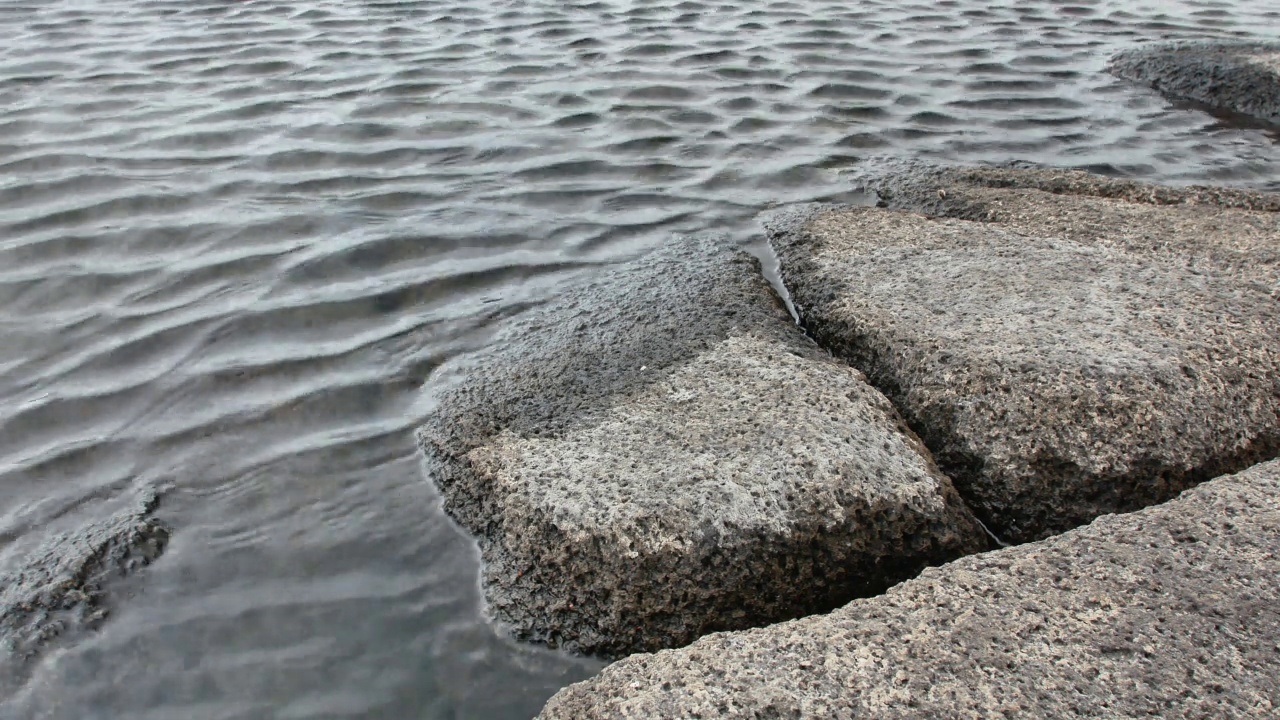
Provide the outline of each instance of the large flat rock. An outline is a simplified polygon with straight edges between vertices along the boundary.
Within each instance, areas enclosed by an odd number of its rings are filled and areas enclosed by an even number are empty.
[[[1067,171],[885,165],[867,177],[889,208],[811,207],[776,215],[765,222],[781,260],[782,274],[805,324],[820,343],[847,359],[894,401],[981,520],[1009,541],[1027,541],[1069,529],[1104,513],[1131,510],[1168,499],[1193,484],[1280,455],[1280,196],[1215,188],[1167,188]]]
[[[858,600],[834,612],[750,631],[711,635],[684,649],[635,656],[611,665],[595,678],[565,689],[550,700],[540,717],[549,720],[700,718],[1148,718],[1265,718],[1280,711],[1280,465],[1274,462],[1197,486],[1173,502],[1130,514],[1099,518],[1091,525],[1048,540],[964,558],[899,585],[880,597]]]
[[[1240,41],[1165,42],[1123,51],[1111,59],[1108,69],[1117,76],[1147,85],[1171,97],[1192,100],[1259,118],[1274,123],[1280,123],[1280,43]]]
[[[884,398],[855,370],[833,359],[804,336],[764,279],[754,258],[710,240],[680,240],[574,288],[510,326],[457,382],[434,388],[437,410],[419,433],[429,473],[442,491],[446,511],[477,537],[484,559],[483,583],[490,610],[519,636],[579,652],[607,655],[682,645],[712,630],[748,627],[825,609],[884,588],[924,567],[984,547],[982,532],[923,447]]]

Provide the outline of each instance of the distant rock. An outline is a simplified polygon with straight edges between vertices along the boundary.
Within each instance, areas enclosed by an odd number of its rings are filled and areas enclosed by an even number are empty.
[[[924,567],[985,547],[983,533],[921,444],[862,375],[817,348],[796,326],[750,256],[712,241],[678,240],[640,259],[611,269],[513,323],[456,383],[433,388],[438,409],[418,434],[430,474],[442,491],[446,511],[477,537],[484,559],[483,583],[490,610],[519,636],[574,651],[608,656],[685,644],[710,631],[747,627],[828,609],[857,596],[878,592]]]
[[[1109,71],[1122,78],[1148,85],[1171,97],[1188,99],[1256,117],[1274,123],[1280,123],[1280,44],[1244,41],[1209,41],[1164,43],[1122,51],[1113,57],[1108,67]]]
[[[862,178],[890,209],[811,206],[774,215],[765,224],[781,260],[781,273],[804,323],[818,342],[860,369],[891,399],[927,444],[977,516],[1008,541],[1028,541],[1069,529],[1105,513],[1131,510],[1168,499],[1196,483],[1280,455],[1280,195],[1216,188],[1169,188],[1067,171],[1002,168],[934,168],[912,163],[871,165]]]
[[[18,570],[0,576],[0,650],[7,660],[19,663],[38,653],[45,643],[69,630],[93,628],[108,615],[110,582],[149,564],[162,554],[168,543],[169,529],[152,516],[159,504],[159,496],[150,490],[127,500],[123,508],[102,520],[88,525],[74,533],[57,535],[32,553]]]
[[[1092,525],[1044,541],[972,556],[926,572],[879,597],[856,601],[834,612],[755,630],[711,635],[684,649],[634,656],[609,666],[596,678],[568,687],[551,699],[540,716],[544,720],[703,718],[1040,718],[1274,718],[1280,709],[1280,465],[1272,462],[1198,486],[1171,503],[1129,514],[1099,518]]]

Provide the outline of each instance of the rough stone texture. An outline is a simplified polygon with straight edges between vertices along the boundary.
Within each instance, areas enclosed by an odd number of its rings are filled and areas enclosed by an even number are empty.
[[[109,584],[113,578],[133,572],[157,559],[167,546],[170,531],[152,516],[159,504],[159,496],[150,490],[128,499],[123,508],[101,521],[88,525],[76,533],[55,536],[29,556],[20,569],[0,576],[0,653],[4,661],[0,665],[21,664],[40,651],[45,643],[69,629],[94,627],[108,615]],[[17,671],[17,667],[5,667],[4,676]],[[1,689],[7,677],[0,677]]]
[[[820,343],[847,359],[893,400],[981,520],[1008,541],[1026,541],[1069,529],[1104,513],[1130,510],[1167,499],[1196,483],[1280,454],[1280,196],[1214,188],[1165,188],[1074,172],[1001,168],[929,168],[911,163],[874,167],[864,176],[886,205],[945,217],[870,208],[808,207],[767,218],[765,223],[781,259],[782,275],[803,321]]]
[[[878,597],[856,601],[834,612],[745,632],[715,634],[683,649],[634,656],[609,666],[598,677],[566,688],[551,699],[540,716],[543,720],[733,718],[1274,718],[1280,713],[1280,463],[1273,462],[1198,486],[1173,502],[1127,515],[1101,517],[1091,525],[1048,540],[968,557],[928,571]]]
[[[1166,43],[1123,51],[1111,59],[1108,69],[1119,77],[1148,85],[1169,96],[1193,100],[1259,118],[1274,123],[1280,123],[1280,43],[1210,41]]]
[[[799,331],[750,256],[709,240],[680,240],[569,291],[510,327],[458,383],[436,388],[437,411],[419,433],[429,472],[441,489],[447,512],[477,537],[485,562],[483,579],[490,610],[522,637],[580,652],[607,655],[682,645],[712,630],[746,627],[826,609],[879,590],[919,569],[986,546],[981,529],[885,398],[866,384],[861,374],[816,347]]]

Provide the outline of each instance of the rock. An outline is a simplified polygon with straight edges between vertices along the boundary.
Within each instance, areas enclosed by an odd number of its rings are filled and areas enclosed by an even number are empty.
[[[1105,513],[1131,510],[1168,499],[1196,483],[1278,455],[1280,446],[1280,195],[1215,188],[1168,188],[1068,171],[997,168],[929,168],[912,163],[874,166],[865,178],[891,209],[810,207],[779,214],[764,221],[802,321],[820,343],[859,368],[894,402],[980,519],[1008,541],[1023,542],[1063,531]]]
[[[127,498],[117,512],[76,532],[56,535],[30,555],[18,570],[0,575],[0,650],[18,667],[34,656],[52,639],[71,629],[92,629],[108,615],[109,587],[113,579],[136,571],[158,558],[167,547],[169,529],[151,516],[159,506],[159,496],[151,490],[139,495]]]
[[[574,651],[607,656],[685,644],[712,630],[747,627],[834,607],[856,596],[877,592],[925,566],[985,547],[983,533],[914,435],[860,373],[835,360],[805,338],[761,274],[755,259],[714,242],[681,240],[572,289],[507,328],[459,381],[433,388],[437,411],[418,433],[428,471],[441,490],[446,511],[477,538],[485,562],[483,580],[490,611],[521,637]]]
[[[1200,41],[1165,43],[1122,51],[1112,58],[1107,69],[1118,77],[1149,85],[1168,96],[1196,101],[1259,118],[1274,123],[1280,123],[1280,43],[1240,41]]]
[[[539,716],[545,720],[700,718],[1138,718],[1276,717],[1280,703],[1280,462],[1273,462],[1203,484],[1173,502],[1126,515],[1104,516],[1091,525],[1044,541],[972,556],[927,571],[878,597],[855,601],[835,612],[748,631],[710,635],[683,649],[634,656],[609,666],[596,678],[568,687],[552,698]]]

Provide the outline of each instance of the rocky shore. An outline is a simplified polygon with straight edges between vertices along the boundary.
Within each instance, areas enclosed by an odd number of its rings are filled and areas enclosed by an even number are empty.
[[[1168,188],[1070,171],[1027,168],[942,168],[903,162],[865,163],[861,183],[880,197],[880,208],[809,205],[771,213],[763,219],[804,332],[797,328],[752,258],[713,241],[680,240],[569,291],[509,328],[456,384],[435,389],[439,410],[419,438],[449,513],[477,537],[486,563],[484,583],[493,614],[521,636],[571,650],[610,656],[694,644],[627,659],[551,700],[544,717],[916,717],[1016,713],[1073,718],[1106,707],[1120,715],[1251,714],[1279,703],[1280,615],[1274,608],[1280,528],[1280,465],[1263,463],[1280,454],[1280,195],[1206,187]],[[992,553],[980,520],[1004,543],[1027,543]],[[1233,657],[1229,671],[1206,663],[1207,653]],[[877,598],[869,596],[940,563]]]
[[[852,598],[878,592],[924,567],[987,547],[986,537],[919,440],[862,374],[821,350],[798,329],[751,256],[710,239],[675,239],[670,245],[567,292],[507,330],[459,383],[438,393],[439,411],[419,435],[430,473],[441,488],[447,512],[479,540],[485,562],[484,581],[490,610],[519,636],[583,653],[610,655],[682,645],[714,630],[749,627],[836,607]]]
[[[1117,76],[1148,85],[1173,98],[1190,100],[1280,124],[1280,43],[1203,41],[1163,43],[1122,51],[1111,60],[1108,69]]]
[[[810,207],[766,218],[766,230],[781,259],[781,273],[806,327],[819,342],[860,370],[895,403],[982,520],[1007,541],[1025,542],[1063,531],[1106,513],[1130,510],[1169,499],[1188,486],[1280,455],[1280,306],[1275,299],[1280,267],[1280,196],[1212,188],[1166,188],[1076,172],[1031,169],[938,168],[906,163],[869,166],[862,182],[882,198],[885,209]]]
[[[745,632],[713,634],[684,649],[635,656],[611,665],[595,678],[563,690],[549,701],[540,717],[546,720],[701,718],[1087,718],[1104,717],[1218,718],[1275,717],[1280,701],[1280,461],[1201,485],[1169,503],[1129,514],[1104,516],[1086,527],[1039,542],[972,556],[926,572],[879,597],[856,601],[832,613]]]

